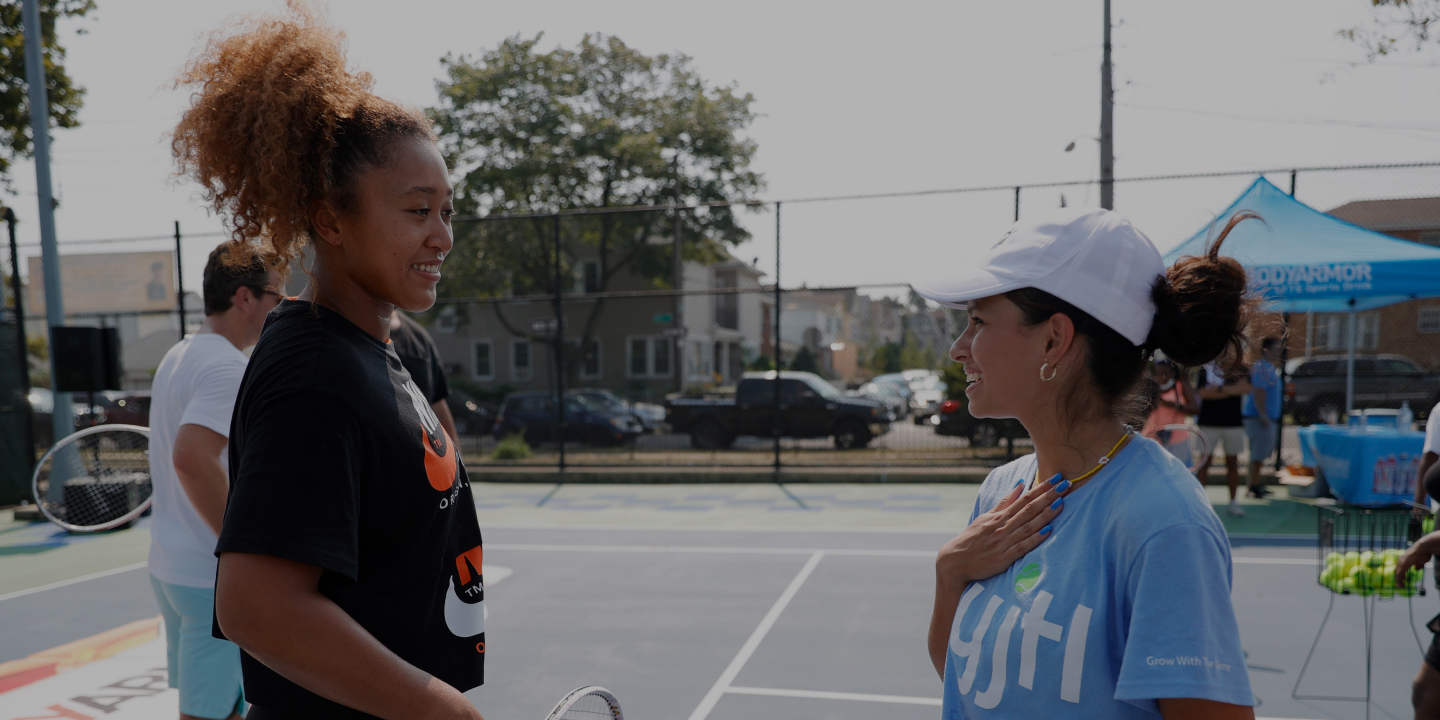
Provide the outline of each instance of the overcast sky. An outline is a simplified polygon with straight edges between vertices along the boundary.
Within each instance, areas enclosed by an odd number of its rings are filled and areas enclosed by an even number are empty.
[[[492,3],[452,0],[407,4],[353,0],[331,3],[332,19],[348,33],[352,64],[375,74],[379,95],[416,106],[433,105],[441,55],[479,52],[512,35],[544,33],[542,48],[574,44],[586,31],[613,34],[644,53],[684,52],[711,83],[733,83],[756,98],[756,168],[768,179],[767,197],[778,199],[1090,179],[1098,176],[1099,80],[1102,5],[1099,0],[1040,0],[1026,3],[906,2],[823,4],[769,0],[693,3],[639,1]],[[1429,50],[1364,67],[1362,49],[1336,37],[1336,30],[1368,21],[1367,0],[1217,0],[1200,4],[1114,1],[1116,174],[1120,177],[1254,169],[1440,160],[1440,56]],[[230,0],[219,4],[177,0],[100,0],[96,15],[63,28],[70,74],[88,90],[80,129],[57,131],[53,149],[58,236],[70,240],[169,234],[176,219],[188,234],[220,230],[189,184],[175,181],[165,136],[186,99],[164,87],[205,32],[236,11],[275,11],[277,0]],[[1010,221],[1014,194],[1007,192],[784,206],[784,282],[818,284],[901,282],[998,237]],[[1116,205],[1165,248],[1200,228],[1254,177],[1118,188]],[[1350,199],[1440,194],[1440,170],[1302,177],[1298,197],[1326,209]],[[14,167],[21,242],[38,242],[32,165]],[[735,254],[774,270],[774,218],[768,211],[746,219],[756,238]],[[1025,192],[1021,214],[1057,206],[1063,192],[1069,204],[1098,204],[1094,190],[1053,188]],[[186,245],[187,286],[196,288],[205,253],[217,239],[196,239]],[[164,249],[164,244],[75,245],[61,252]]]

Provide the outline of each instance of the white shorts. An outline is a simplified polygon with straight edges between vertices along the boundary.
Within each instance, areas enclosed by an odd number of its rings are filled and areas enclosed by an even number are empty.
[[[1204,436],[1211,451],[1212,455],[1223,447],[1223,456],[1228,457],[1237,457],[1246,447],[1247,437],[1243,426],[1226,427],[1216,426],[1200,426],[1200,430]]]

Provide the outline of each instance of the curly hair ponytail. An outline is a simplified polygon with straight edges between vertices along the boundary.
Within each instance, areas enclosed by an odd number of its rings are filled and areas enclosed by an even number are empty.
[[[367,169],[384,166],[390,141],[402,138],[434,140],[433,126],[422,114],[371,94],[372,76],[346,69],[344,36],[304,3],[291,0],[287,15],[241,17],[212,33],[173,83],[176,88],[192,88],[191,103],[172,133],[171,148],[181,174],[201,184],[205,200],[225,218],[231,241],[227,263],[243,267],[258,259],[282,273],[310,238],[310,209],[316,201],[329,201],[342,211],[354,208],[354,179]]]
[[[1169,268],[1164,279],[1155,284],[1151,295],[1157,309],[1154,323],[1145,344],[1148,349],[1157,349],[1181,365],[1196,366],[1220,357],[1227,362],[1238,359],[1245,346],[1245,332],[1253,300],[1246,296],[1247,275],[1240,263],[1232,258],[1219,256],[1220,246],[1236,225],[1248,219],[1264,220],[1255,212],[1244,211],[1231,217],[1205,255],[1183,257]]]

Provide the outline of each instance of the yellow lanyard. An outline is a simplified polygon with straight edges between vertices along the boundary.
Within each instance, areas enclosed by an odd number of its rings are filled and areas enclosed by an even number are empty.
[[[1096,466],[1070,482],[1070,487],[1066,495],[1074,492],[1081,485],[1090,479],[1110,462],[1128,443],[1133,437],[1133,433],[1126,431],[1106,455],[1101,458]],[[1039,483],[1038,470],[1034,483]]]

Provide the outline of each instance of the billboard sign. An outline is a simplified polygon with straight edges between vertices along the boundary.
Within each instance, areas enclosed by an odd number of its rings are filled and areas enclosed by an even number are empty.
[[[174,309],[176,302],[173,253],[168,251],[60,255],[60,265],[65,313],[118,312]],[[45,311],[44,281],[41,257],[29,257],[29,312],[41,313]]]

